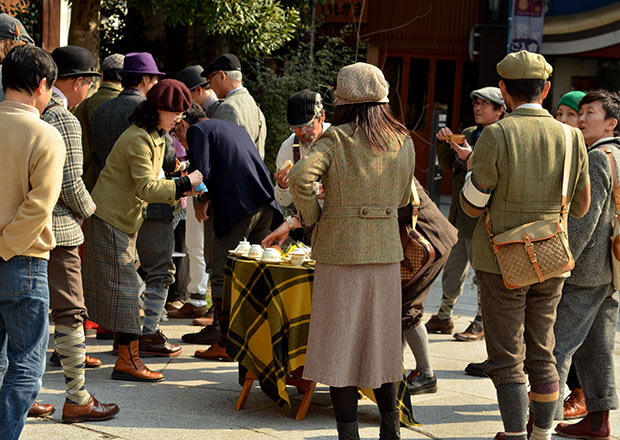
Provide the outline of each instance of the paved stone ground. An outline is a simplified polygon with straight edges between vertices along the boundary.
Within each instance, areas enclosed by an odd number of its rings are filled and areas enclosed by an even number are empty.
[[[202,347],[184,344],[184,353],[173,360],[147,359],[147,363],[152,369],[165,372],[166,380],[159,384],[144,384],[109,380],[115,358],[111,353],[111,345],[87,336],[88,352],[100,358],[104,365],[97,369],[87,371],[87,387],[101,402],[116,402],[122,408],[117,417],[107,422],[66,425],[60,423],[64,394],[64,382],[60,368],[48,367],[38,400],[56,405],[57,412],[45,420],[28,420],[21,438],[25,440],[82,440],[109,439],[154,440],[211,439],[215,440],[266,439],[302,439],[323,440],[336,438],[335,424],[330,406],[329,392],[327,386],[318,386],[305,420],[298,422],[282,413],[257,387],[251,393],[245,409],[237,412],[232,408],[240,391],[236,364],[204,361],[191,357],[196,349]],[[430,349],[439,387],[438,393],[413,397],[415,417],[423,425],[402,430],[402,439],[491,439],[502,427],[493,386],[489,379],[466,376],[463,371],[468,362],[485,360],[486,355],[484,342],[458,342],[449,335],[430,335]],[[465,330],[476,311],[476,297],[470,280],[464,293],[455,307],[456,331]],[[360,435],[364,439],[378,439],[378,414],[375,404],[365,399],[359,406]],[[164,332],[176,343],[184,333],[198,330],[188,320],[172,320],[162,325]],[[427,312],[426,320],[438,307],[441,296],[440,284],[435,282],[426,304]],[[620,411],[613,411],[612,418],[613,439],[620,440]],[[616,376],[620,379],[620,331],[616,335]],[[412,355],[407,348],[404,361],[408,369],[415,366]],[[294,413],[297,409],[302,396],[292,395]],[[296,389],[290,388],[289,393],[294,394]]]

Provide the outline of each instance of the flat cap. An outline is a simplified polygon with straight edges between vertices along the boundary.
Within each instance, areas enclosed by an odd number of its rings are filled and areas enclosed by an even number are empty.
[[[105,58],[101,64],[101,70],[104,71],[115,70],[119,70],[119,71],[123,69],[125,56],[121,54],[115,53]]]
[[[0,38],[5,39],[10,39],[16,41],[22,41],[29,44],[34,44],[34,40],[30,36],[21,22],[17,19],[5,13],[0,13]]]
[[[193,65],[180,70],[175,76],[176,79],[182,82],[187,86],[190,91],[200,86],[205,86],[209,81],[200,74],[204,71],[203,66],[197,65]]]
[[[204,77],[208,77],[211,73],[219,71],[231,71],[236,70],[241,71],[241,65],[239,59],[233,54],[224,54],[219,56],[214,59],[208,64],[204,70],[203,75]]]
[[[336,96],[336,106],[340,105],[366,103],[385,103],[389,102],[388,96],[389,86],[382,72],[378,67],[365,63],[360,62],[343,67],[339,72],[337,78],[337,83],[335,92]]]
[[[483,87],[485,88],[478,89],[471,92],[470,97],[472,99],[478,98],[492,102],[505,107],[504,99],[501,94],[500,88],[494,87]]]
[[[55,62],[58,68],[58,78],[81,76],[101,76],[98,72],[93,69],[94,59],[90,51],[85,48],[77,46],[69,45],[70,46],[59,47],[54,50],[51,55]]]
[[[149,104],[160,110],[178,113],[188,111],[192,101],[189,89],[180,81],[173,79],[164,79],[153,86],[147,93],[146,97]]]
[[[515,53],[511,53],[505,56],[503,60],[498,63],[496,67],[498,74],[505,79],[538,79],[547,80],[552,73],[553,69],[551,65],[547,63],[544,57],[539,54],[522,50]]]
[[[290,127],[302,127],[310,124],[316,116],[320,116],[323,109],[321,95],[308,89],[305,89],[290,96],[287,103],[287,121]]]

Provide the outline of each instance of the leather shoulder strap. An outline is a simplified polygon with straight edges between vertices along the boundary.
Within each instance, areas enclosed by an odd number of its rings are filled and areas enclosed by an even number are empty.
[[[620,222],[620,187],[618,183],[616,165],[612,153],[609,149],[604,147],[599,148],[606,153],[610,162],[611,169],[613,182],[613,195],[614,203],[616,210],[616,214],[618,222]]]
[[[567,198],[568,182],[570,171],[573,150],[572,135],[570,130],[566,124],[560,123],[562,126],[564,132],[566,149],[564,160],[563,175],[562,188],[561,203],[561,210],[560,214],[562,219],[564,218],[565,214],[566,200]]]

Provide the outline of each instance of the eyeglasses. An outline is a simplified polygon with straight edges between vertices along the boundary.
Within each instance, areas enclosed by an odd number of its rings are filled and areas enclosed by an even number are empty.
[[[478,99],[476,100],[472,102],[472,107],[480,106],[481,107],[486,107],[492,104],[490,103],[492,102],[480,99]]]
[[[95,87],[95,80],[94,78],[90,79],[85,77],[82,77],[83,84],[84,83],[88,84],[88,86],[89,90]]]
[[[178,123],[185,119],[187,115],[184,113],[180,113],[182,114],[177,115],[174,120],[175,123]]]
[[[312,132],[315,129],[318,118],[315,117],[311,122],[311,123],[305,126],[297,127],[289,127],[291,131],[297,134],[303,135],[304,134],[308,134]]]

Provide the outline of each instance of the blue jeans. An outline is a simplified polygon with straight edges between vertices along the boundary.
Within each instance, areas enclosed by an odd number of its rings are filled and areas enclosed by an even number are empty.
[[[47,272],[47,260],[31,257],[17,256],[7,261],[0,259],[0,348],[5,346],[6,360],[0,359],[0,364],[9,362],[0,391],[0,431],[3,439],[10,440],[18,439],[23,428],[28,410],[34,402],[42,384],[42,377],[45,370],[45,356],[49,335],[49,294]]]

